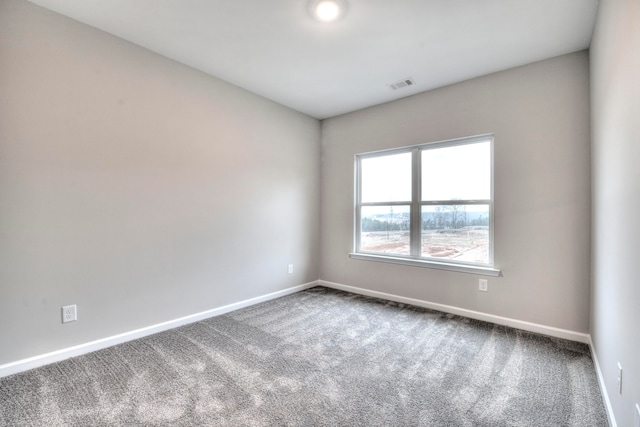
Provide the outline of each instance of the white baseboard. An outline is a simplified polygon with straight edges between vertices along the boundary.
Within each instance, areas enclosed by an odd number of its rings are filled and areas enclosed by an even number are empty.
[[[195,322],[227,313],[236,310],[304,290],[318,285],[318,282],[314,281],[246,300],[165,322],[139,329],[67,348],[5,364],[0,366],[0,378],[17,373],[29,370],[34,368],[85,354],[122,343]]]
[[[224,314],[239,309],[294,293],[316,286],[322,286],[354,293],[427,308],[471,318],[551,336],[590,344],[590,336],[586,334],[518,320],[426,301],[351,286],[322,280],[318,280],[261,296],[238,302],[191,315],[154,325],[52,352],[5,364],[0,366],[0,378],[48,364],[67,359],[160,332],[190,323]],[[601,387],[604,387],[599,370],[598,372]],[[594,362],[596,361],[594,352]]]
[[[597,355],[595,347],[592,341],[591,336],[589,336],[589,345],[591,350],[592,358],[595,368],[598,381],[606,412],[608,417],[610,427],[617,427],[617,425],[614,414],[606,387],[603,374],[602,373]]]
[[[327,281],[319,280],[318,285],[345,291],[378,298],[407,304],[422,307],[484,321],[496,324],[513,327],[519,329],[544,335],[561,338],[588,344],[590,339],[588,334],[542,325],[510,318],[503,317],[442,304],[375,291]]]

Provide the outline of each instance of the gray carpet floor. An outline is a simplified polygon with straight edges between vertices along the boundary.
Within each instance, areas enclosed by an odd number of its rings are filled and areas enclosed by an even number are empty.
[[[317,287],[302,292],[68,360],[0,379],[0,426],[200,426],[582,426],[608,426],[588,346],[420,308]]]

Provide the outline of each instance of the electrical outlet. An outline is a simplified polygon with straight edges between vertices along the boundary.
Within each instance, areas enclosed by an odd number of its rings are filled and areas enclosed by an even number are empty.
[[[62,323],[66,323],[74,321],[78,320],[77,319],[77,307],[74,303],[74,305],[64,306],[62,308]]]
[[[293,264],[289,264],[288,267],[288,274],[292,274],[293,272]]]
[[[634,426],[635,427],[640,427],[640,405],[636,403],[635,407]]]
[[[622,375],[623,371],[620,363],[618,363],[618,374],[617,378],[619,391],[619,394],[622,394]]]
[[[488,292],[488,280],[486,279],[479,279],[479,291],[486,292]]]

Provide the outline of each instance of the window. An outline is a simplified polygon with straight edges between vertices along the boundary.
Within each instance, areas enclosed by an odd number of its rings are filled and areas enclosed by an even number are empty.
[[[356,155],[356,219],[355,252],[352,257],[494,275],[499,274],[499,270],[493,268],[493,235],[492,154],[493,136],[486,135],[434,143],[380,152]]]

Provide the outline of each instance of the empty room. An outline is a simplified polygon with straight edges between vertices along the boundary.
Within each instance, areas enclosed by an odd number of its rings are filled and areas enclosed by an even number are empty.
[[[640,3],[636,0],[274,0],[0,0],[0,426],[176,425],[247,426],[640,426],[640,251],[640,167]]]

